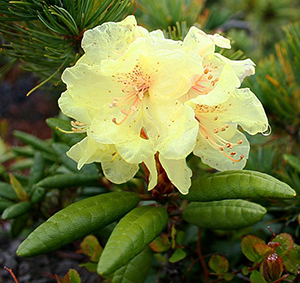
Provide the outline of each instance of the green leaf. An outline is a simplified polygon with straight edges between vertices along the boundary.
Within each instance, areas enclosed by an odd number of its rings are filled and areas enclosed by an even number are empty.
[[[293,155],[285,154],[284,153],[283,157],[286,162],[291,166],[299,173],[300,173],[300,158],[297,157]]]
[[[30,213],[25,213],[18,217],[11,220],[10,223],[10,232],[9,230],[10,237],[14,238],[19,235],[22,230],[26,227],[27,221],[29,219],[30,215]]]
[[[156,238],[152,241],[149,245],[153,251],[158,252],[164,252],[170,249],[171,248],[171,244],[169,240],[167,235],[165,234],[163,234],[163,235]]]
[[[92,235],[87,235],[80,244],[80,248],[82,248],[76,252],[79,253],[81,253],[86,255],[90,257],[90,259],[92,262],[96,262],[98,263],[100,256],[103,250],[103,249],[100,245],[97,238],[96,237]]]
[[[175,251],[169,259],[169,262],[174,263],[179,261],[185,258],[186,256],[186,254],[184,250],[182,249],[176,249]]]
[[[181,195],[181,198],[193,201],[209,201],[227,199],[240,199],[251,198],[255,199],[264,198],[291,198],[296,195],[295,191],[286,184],[269,175],[255,171],[239,170],[234,170],[232,171],[220,172],[199,178],[198,180],[194,181],[187,195]]]
[[[283,257],[283,261],[284,265],[288,272],[289,272],[296,275],[297,273],[298,275],[298,269],[300,265],[300,246],[296,244],[294,244],[292,249],[284,256]]]
[[[43,151],[47,153],[52,154],[54,153],[51,147],[48,143],[30,134],[24,132],[18,131],[14,131],[14,136],[18,138],[18,139],[22,141],[26,144],[30,145],[39,150]]]
[[[98,179],[98,175],[81,173],[66,173],[64,174],[59,174],[52,176],[47,177],[35,185],[49,189],[56,188],[64,188],[73,186],[77,186],[86,185],[89,183]]]
[[[265,244],[265,241],[255,236],[251,235],[244,236],[241,242],[241,246],[243,254],[251,261],[254,262],[259,262],[263,260],[263,257],[256,252],[254,248],[254,245],[257,244]]]
[[[85,236],[104,227],[120,218],[137,205],[140,199],[136,194],[128,192],[114,192],[96,196],[79,201],[68,206],[55,214],[33,231],[24,242],[22,242],[17,251],[18,255],[26,257],[34,256],[40,254],[55,250],[77,239]]]
[[[250,278],[250,282],[253,283],[267,283],[267,282],[262,276],[259,271],[255,270],[251,273]]]
[[[97,267],[98,263],[92,262],[86,262],[88,263],[83,263],[79,264],[80,267],[84,267],[90,272],[97,272]]]
[[[31,203],[27,201],[23,201],[25,202],[20,202],[12,205],[8,207],[3,211],[2,215],[2,219],[5,220],[15,218],[20,216],[29,211],[31,207]]]
[[[69,269],[68,273],[62,278],[59,281],[59,283],[81,283],[81,279],[79,274],[78,273],[75,269]]]
[[[33,160],[31,159],[21,159],[23,160],[19,160],[13,163],[9,166],[9,169],[10,171],[25,170],[31,167],[33,163]]]
[[[291,235],[286,233],[283,233],[279,234],[271,241],[274,242],[282,244],[280,246],[276,248],[276,253],[281,257],[287,254],[293,247],[294,243],[293,239]]]
[[[0,182],[0,196],[11,200],[17,200],[18,198],[18,196],[11,185],[7,183],[3,182]]]
[[[216,273],[219,274],[223,274],[227,272],[229,267],[229,263],[227,259],[223,256],[217,255],[213,255],[210,259],[208,263],[209,267]]]
[[[39,151],[36,151],[34,156],[33,163],[33,164],[30,170],[30,173],[28,186],[31,187],[35,184],[42,179],[44,172],[45,167],[45,163],[44,159]]]
[[[266,212],[265,208],[255,203],[253,203],[243,200],[221,200],[223,201],[203,202],[195,202],[191,203],[184,209],[183,214],[183,218],[189,223],[203,228],[223,230],[233,229],[237,229],[245,227],[252,225],[256,223],[263,217]]]
[[[70,282],[71,283],[81,283],[81,279],[79,274],[78,273],[75,269],[70,269],[68,273],[69,274]]]
[[[34,186],[32,190],[31,198],[31,202],[34,204],[40,202],[44,197],[46,193],[46,189],[42,187],[36,186]]]
[[[112,283],[143,283],[145,280],[152,266],[153,254],[150,248],[146,247],[142,252],[137,255],[125,265],[120,268],[116,271],[115,272],[113,276]]]
[[[1,197],[0,202],[0,213],[1,213],[8,207],[14,204],[15,203],[9,200],[5,199],[2,199]]]
[[[152,240],[160,234],[167,224],[168,219],[168,215],[164,207],[143,206],[134,209],[121,219],[113,231],[104,249],[99,261],[97,272],[102,275],[107,275],[115,271],[119,268],[124,265],[143,250]]]

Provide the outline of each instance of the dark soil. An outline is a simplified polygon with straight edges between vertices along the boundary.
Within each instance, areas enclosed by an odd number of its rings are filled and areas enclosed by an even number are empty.
[[[0,231],[0,283],[16,283],[8,271],[4,269],[4,266],[11,269],[15,275],[19,283],[56,283],[55,275],[56,273],[60,279],[67,273],[70,268],[76,269],[79,273],[81,277],[82,283],[94,283],[101,282],[100,278],[97,274],[88,272],[85,268],[79,267],[79,264],[84,262],[87,259],[82,255],[74,252],[78,249],[73,245],[67,246],[61,250],[31,258],[21,258],[16,255],[16,250],[21,242],[21,239],[10,239],[8,235]]]

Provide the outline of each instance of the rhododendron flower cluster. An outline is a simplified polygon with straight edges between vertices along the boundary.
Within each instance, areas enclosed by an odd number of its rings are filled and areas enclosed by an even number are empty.
[[[177,41],[166,39],[161,31],[149,32],[136,24],[135,16],[130,16],[120,23],[109,22],[85,32],[82,42],[82,47],[85,53],[74,66],[66,69],[61,79],[67,84],[67,89],[59,98],[59,105],[63,113],[75,120],[72,124],[74,132],[86,132],[86,137],[70,149],[67,154],[78,163],[78,169],[87,163],[100,162],[105,176],[113,183],[123,183],[133,178],[139,169],[139,164],[143,162],[150,172],[148,190],[153,189],[157,183],[157,161],[163,167],[169,179],[181,193],[187,194],[190,186],[192,173],[186,163],[186,157],[192,152],[201,158],[203,162],[218,170],[243,169],[249,152],[249,143],[243,134],[237,129],[240,125],[247,133],[254,134],[266,131],[268,127],[268,122],[262,106],[250,89],[239,89],[243,78],[254,73],[254,64],[250,59],[239,61],[232,61],[215,52],[215,46],[230,48],[230,41],[219,35],[208,35],[193,26],[183,41]]]

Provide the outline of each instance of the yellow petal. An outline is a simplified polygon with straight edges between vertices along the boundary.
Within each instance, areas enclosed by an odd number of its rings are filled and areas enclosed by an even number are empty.
[[[154,155],[151,156],[144,160],[144,164],[145,164],[150,173],[149,178],[148,190],[151,190],[156,186],[157,182],[158,175],[157,172],[156,163]]]
[[[72,159],[78,163],[78,169],[80,170],[84,164],[89,164],[95,162],[100,162],[103,154],[108,148],[108,146],[107,145],[103,145],[96,142],[92,139],[88,137],[86,137],[81,141],[73,146],[71,148],[67,153],[68,156]]]
[[[159,156],[159,160],[166,172],[168,177],[174,186],[183,194],[187,194],[189,189],[191,185],[191,179],[192,173],[191,169],[187,166],[185,159],[175,160],[170,159],[166,159],[160,155]]]
[[[126,162],[118,153],[115,147],[111,145],[110,144],[109,150],[105,151],[101,158],[101,165],[104,173],[107,179],[114,183],[119,184],[126,182],[132,179],[135,175],[139,169],[139,168],[138,164],[134,164]]]
[[[220,171],[231,170],[239,170],[243,169],[246,163],[249,153],[250,147],[249,143],[246,138],[242,133],[238,131],[235,125],[230,125],[226,131],[219,131],[217,134],[210,131],[210,135],[199,135],[198,141],[193,153],[201,158],[202,162]],[[222,147],[222,150],[219,148]]]

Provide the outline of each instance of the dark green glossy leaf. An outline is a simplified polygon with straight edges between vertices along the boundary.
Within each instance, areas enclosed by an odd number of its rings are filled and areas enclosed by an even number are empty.
[[[220,172],[199,178],[198,180],[194,181],[187,195],[181,195],[182,198],[192,201],[209,201],[227,199],[239,199],[250,198],[254,199],[265,198],[293,198],[296,194],[295,192],[291,187],[271,176],[260,172],[243,170],[234,170],[232,171]]]
[[[11,237],[13,238],[19,235],[24,228],[26,227],[27,221],[29,219],[30,215],[30,213],[25,213],[18,217],[11,220],[10,223],[10,230],[9,232]]]
[[[124,265],[143,250],[144,250],[147,245],[162,232],[166,225],[168,220],[168,215],[164,207],[143,206],[134,209],[121,219],[113,231],[102,253],[98,266],[98,273],[100,274],[107,275],[112,273]]]
[[[22,242],[17,251],[17,254],[21,256],[33,256],[55,250],[66,244],[70,243],[74,240],[85,236],[104,227],[120,218],[137,205],[140,199],[136,194],[128,192],[114,192],[96,196],[82,200],[72,204],[55,214],[33,231],[24,242]]]
[[[1,197],[0,202],[0,213],[1,213],[8,207],[14,204],[15,203],[9,200],[5,199],[2,199]]]
[[[14,131],[14,136],[25,143],[25,144],[30,145],[39,150],[43,151],[47,153],[52,154],[54,153],[51,147],[48,143],[30,134],[24,132],[18,131]]]
[[[243,200],[221,200],[223,201],[203,202],[195,202],[191,203],[184,209],[183,214],[184,219],[191,224],[204,228],[224,230],[233,229],[237,229],[249,226],[254,224],[258,222],[264,215],[266,213],[266,209],[260,205]]]
[[[23,201],[12,205],[8,207],[3,211],[2,215],[2,219],[7,220],[5,219],[10,219],[18,217],[29,211],[31,207],[31,203],[27,201]]]
[[[66,173],[64,174],[60,174],[52,176],[47,177],[39,182],[38,184],[37,182],[37,186],[43,187],[48,189],[55,188],[63,188],[67,187],[76,186],[87,185],[93,181],[95,181],[98,179],[98,175],[91,174],[77,173]]]
[[[33,203],[37,203],[41,201],[44,197],[47,191],[46,188],[41,187],[37,186],[34,186],[32,190],[31,201]]]
[[[28,186],[31,187],[35,184],[42,179],[44,173],[45,165],[45,161],[42,155],[39,151],[36,151],[34,156],[33,163],[33,164],[30,170],[30,174]]]
[[[125,265],[120,268],[116,271],[115,272],[113,276],[112,283],[143,283],[145,280],[149,272],[152,265],[153,255],[152,250],[148,247],[146,247],[143,251],[136,256]]]
[[[17,200],[18,198],[18,197],[12,186],[9,184],[4,182],[0,182],[0,196],[11,200]]]

